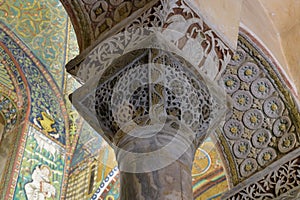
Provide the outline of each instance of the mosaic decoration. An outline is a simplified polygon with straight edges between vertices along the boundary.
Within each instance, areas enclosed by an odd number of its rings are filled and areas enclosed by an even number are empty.
[[[26,74],[30,89],[31,93],[31,106],[32,108],[30,117],[30,121],[43,130],[50,136],[54,138],[64,145],[66,144],[64,119],[61,113],[61,99],[57,97],[52,88],[56,87],[47,82],[48,77],[45,77],[45,72],[38,68],[31,58],[27,57],[20,49],[19,45],[8,36],[2,28],[2,34],[0,34],[0,42],[4,43],[7,46],[14,57],[19,64],[24,74]]]
[[[6,87],[10,90],[13,91],[15,90],[14,86],[13,81],[12,81],[8,71],[7,70],[5,66],[6,62],[2,57],[1,55],[0,60],[1,58],[2,62],[0,62],[0,85]]]
[[[29,48],[42,62],[47,68],[60,89],[62,90],[64,86],[64,67],[66,60],[67,38],[68,28],[68,18],[64,9],[59,0],[49,0],[17,1],[5,0],[0,2],[0,21],[8,26]]]
[[[119,192],[120,188],[119,181],[119,172],[117,167],[116,167],[109,172],[109,173],[99,185],[100,185],[97,189],[96,191],[91,198],[91,200],[101,200],[106,199],[107,193],[109,193],[110,198],[113,198],[113,200],[117,200],[119,197]]]
[[[15,151],[15,164],[11,174],[11,180],[7,194],[3,194],[10,198],[15,195],[17,199],[25,198],[24,187],[24,183],[35,182],[30,178],[33,171],[38,166],[51,169],[53,178],[48,180],[52,180],[56,183],[51,183],[56,189],[56,198],[60,198],[61,188],[65,187],[62,182],[65,172],[65,159],[66,153],[64,149],[68,147],[67,120],[63,99],[60,94],[59,89],[45,68],[7,27],[0,23],[0,44],[5,46],[5,50],[1,56],[6,62],[4,65],[9,66],[18,86],[16,89],[17,93],[23,96],[26,101],[28,95],[30,95],[30,106],[25,102],[20,101],[17,105],[24,107],[23,111],[24,125],[32,122],[32,127],[22,131],[19,147],[19,152]],[[33,129],[41,134],[30,134]],[[20,170],[19,176],[15,172]],[[28,85],[24,85],[24,79]],[[37,160],[31,162],[32,158]]]
[[[195,200],[210,199],[221,199],[222,194],[228,190],[228,184],[223,166],[223,163],[218,153],[215,142],[215,139],[208,137],[200,147],[197,151],[194,160],[192,173],[193,179],[193,191]]]
[[[26,89],[26,81],[22,74],[21,69],[17,68],[16,62],[14,58],[9,51],[4,43],[0,42],[0,55],[1,81],[0,86],[1,90],[0,94],[1,104],[1,110],[0,115],[2,115],[4,119],[5,128],[3,134],[4,135],[0,134],[0,144],[1,164],[0,169],[2,176],[1,177],[0,192],[1,196],[0,198],[4,198],[5,193],[4,192],[8,187],[10,175],[12,174],[13,168],[13,163],[17,150],[13,148],[16,143],[20,140],[21,130],[20,122],[23,122],[26,116],[28,101],[28,89]],[[4,36],[1,31],[0,35]],[[11,86],[8,84],[12,84]]]
[[[5,132],[10,132],[15,127],[18,117],[18,110],[16,106],[12,100],[0,92],[0,114],[2,114],[4,119],[6,119],[5,130]],[[0,140],[1,142],[1,137]]]
[[[27,83],[25,83],[24,78],[21,74],[22,74],[21,69],[20,69],[16,66],[16,62],[14,57],[11,55],[9,50],[7,50],[5,42],[1,41],[0,42],[0,56],[1,68],[5,71],[6,77],[6,79],[9,78],[11,83],[14,85],[9,87],[10,89],[7,90],[7,87],[2,87],[1,93],[2,93],[13,100],[14,101],[16,105],[15,106],[19,108],[21,112],[20,115],[21,119],[20,120],[24,119],[25,115],[26,109],[28,106],[28,96],[26,86]],[[4,32],[0,33],[0,38],[7,37]],[[16,48],[16,46],[8,46],[12,48]],[[13,93],[11,90],[13,87]],[[2,81],[2,76],[1,79]]]
[[[71,168],[73,168],[80,163],[85,159],[89,157],[92,157],[96,155],[104,144],[102,143],[105,142],[101,136],[96,132],[85,122],[83,125],[81,132],[80,130],[80,135],[77,143],[75,151],[73,155],[71,166]]]
[[[224,199],[263,199],[268,198],[275,199],[292,189],[300,184],[292,180],[289,174],[293,174],[297,173],[296,166],[289,156],[292,152],[299,151],[299,124],[300,120],[298,108],[290,92],[283,84],[284,82],[274,66],[273,65],[247,36],[241,33],[238,44],[238,49],[236,54],[224,72],[222,84],[227,92],[232,98],[232,110],[227,115],[223,130],[218,135],[224,155],[226,165],[230,166],[227,169],[234,187],[225,195]],[[281,166],[270,174],[271,166]],[[271,175],[264,178],[266,173]],[[290,181],[295,185],[289,185]],[[275,180],[278,180],[275,187]]]
[[[35,194],[38,198],[36,199],[43,199],[47,198],[60,199],[61,191],[61,187],[63,179],[64,172],[65,158],[65,150],[54,142],[48,138],[42,133],[30,126],[28,132],[25,148],[19,175],[17,182],[17,186],[14,195],[14,199],[26,199],[31,200]]]
[[[33,172],[32,175],[32,182],[26,183],[24,187],[25,189],[25,194],[28,200],[29,199],[34,199],[34,198],[38,199],[55,198],[56,193],[56,189],[50,182],[51,172],[50,168],[46,165],[41,165],[36,167],[35,167]]]

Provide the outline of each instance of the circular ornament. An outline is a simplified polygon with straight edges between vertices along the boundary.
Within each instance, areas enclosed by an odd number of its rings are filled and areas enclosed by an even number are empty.
[[[261,99],[265,99],[269,97],[272,93],[274,89],[270,81],[266,78],[262,78],[255,80],[251,85],[251,91],[253,95],[257,98]]]
[[[232,97],[233,101],[233,104],[235,108],[241,111],[245,111],[251,108],[251,107],[253,103],[253,98],[251,94],[247,91],[238,91],[234,93]]]
[[[240,81],[236,75],[235,75],[228,74],[223,77],[223,81],[225,88],[225,89],[228,93],[232,93],[238,90],[240,86]]]
[[[259,164],[259,165],[264,166],[274,160],[277,156],[276,151],[272,148],[265,148],[267,149],[263,149],[258,155],[257,160]]]
[[[275,118],[279,117],[282,113],[284,109],[284,105],[280,98],[278,97],[270,97],[264,102],[263,107],[264,111],[267,116],[271,118]]]
[[[249,141],[245,139],[241,139],[241,140],[235,142],[233,146],[233,151],[236,157],[239,158],[246,158],[250,152],[251,148],[251,145]]]
[[[291,125],[291,121],[288,116],[283,116],[279,118],[274,122],[273,129],[273,131],[274,135],[278,137],[284,135],[282,134],[288,133],[286,132],[290,129]]]
[[[229,65],[231,65],[235,66],[239,65],[245,60],[246,56],[245,50],[244,52],[242,49],[238,49],[234,54],[232,58],[229,63]]]
[[[265,129],[260,129],[256,131],[253,135],[252,139],[252,143],[255,148],[263,148],[267,147],[269,143],[271,138],[271,134],[269,130]]]
[[[296,137],[295,134],[291,133],[288,133],[284,135],[280,139],[278,143],[278,148],[281,153],[286,153],[292,150],[295,145],[296,141]]]
[[[256,129],[260,128],[263,122],[263,115],[261,111],[257,109],[251,109],[244,113],[243,117],[243,121],[246,127],[253,130]]]
[[[243,177],[247,177],[253,173],[255,171],[256,171],[258,165],[255,159],[251,158],[249,158],[245,160],[241,163],[240,168],[240,172]]]
[[[251,62],[248,62],[246,63],[240,67],[238,71],[238,75],[240,79],[246,82],[251,82],[255,80],[259,75],[259,69],[257,65]]]
[[[240,139],[243,133],[244,133],[244,129],[243,125],[240,121],[233,119],[231,119],[225,123],[224,128],[224,132],[227,138],[228,137],[230,139],[237,140],[235,139]]]

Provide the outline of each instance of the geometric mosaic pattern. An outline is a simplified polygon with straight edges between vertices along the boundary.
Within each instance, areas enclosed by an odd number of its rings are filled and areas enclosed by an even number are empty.
[[[62,90],[64,83],[64,66],[66,57],[65,54],[67,48],[68,32],[68,18],[66,12],[61,4],[59,0],[44,0],[22,1],[16,1],[6,0],[0,2],[0,21],[8,26],[30,49],[36,56],[47,68],[60,89]]]

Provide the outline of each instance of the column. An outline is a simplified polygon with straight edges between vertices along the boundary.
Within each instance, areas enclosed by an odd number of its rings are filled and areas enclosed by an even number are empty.
[[[128,26],[122,31],[105,40],[95,47],[77,67],[72,73],[76,72],[76,77],[85,83],[82,87],[75,91],[70,99],[79,112],[104,138],[115,150],[121,177],[121,200],[179,199],[188,200],[193,199],[191,170],[195,151],[207,136],[222,119],[226,110],[226,100],[223,95],[223,91],[217,81],[230,58],[230,51],[207,25],[182,1],[166,3],[162,1]]]

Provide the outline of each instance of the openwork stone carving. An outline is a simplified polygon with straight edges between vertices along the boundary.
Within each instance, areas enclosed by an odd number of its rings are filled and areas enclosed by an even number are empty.
[[[165,193],[160,196],[153,196],[146,190],[132,189],[158,173],[165,175],[175,171],[186,175],[177,177],[176,183],[171,184],[163,180],[159,183],[174,189],[168,191],[174,193],[179,192],[183,193],[182,199],[191,199],[192,189],[191,168],[195,151],[213,128],[214,124],[220,120],[225,114],[225,98],[220,95],[221,92],[216,84],[206,78],[205,74],[179,54],[171,43],[161,40],[161,33],[153,37],[149,36],[139,42],[139,47],[113,60],[99,78],[91,80],[72,95],[75,106],[79,111],[93,126],[99,132],[104,131],[103,135],[110,144],[114,147],[119,168],[123,179],[121,193],[125,194],[139,193],[138,198],[144,197],[156,199],[164,199]],[[155,183],[154,191],[158,191],[159,184]],[[186,182],[186,187],[181,188],[181,181]],[[126,181],[133,180],[130,184]]]
[[[185,70],[182,63],[170,55],[164,53],[154,58],[150,58],[151,50],[144,50],[148,52],[120,72],[101,85],[96,91],[95,103],[97,115],[101,123],[103,123],[103,129],[112,132],[112,134],[116,133],[121,129],[126,129],[126,132],[130,131],[126,126],[130,125],[132,129],[137,127],[132,124],[132,120],[138,125],[143,126],[147,124],[159,123],[151,120],[163,120],[169,116],[178,120],[190,127],[192,131],[202,136],[209,126],[212,107],[211,97],[205,84],[193,75]],[[153,61],[153,66],[148,66],[149,59]],[[164,61],[161,63],[156,61]],[[188,99],[191,95],[192,99]],[[161,65],[157,67],[154,65]]]
[[[132,21],[128,21],[124,26],[124,31],[114,35],[104,40],[96,47],[90,51],[88,55],[84,54],[81,55],[67,66],[69,72],[76,76],[82,82],[86,82],[95,76],[101,76],[107,67],[110,66],[114,59],[136,48],[139,43],[145,39],[149,32],[161,32],[163,38],[174,45],[183,57],[189,58],[189,62],[196,66],[206,74],[209,78],[218,80],[222,72],[225,68],[231,57],[231,52],[222,41],[218,38],[216,33],[192,10],[187,2],[183,0],[176,0],[168,1],[162,0]],[[84,58],[88,58],[78,65],[75,61],[82,61]],[[74,65],[77,65],[76,70]]]
[[[161,33],[152,35],[146,36],[139,43],[136,49],[129,52],[115,59],[98,78],[91,79],[89,83],[77,91],[73,97],[76,106],[93,126],[97,130],[103,130],[106,140],[116,147],[116,153],[119,160],[127,156],[125,151],[134,153],[126,160],[134,159],[138,162],[145,162],[145,157],[156,160],[163,150],[172,157],[172,161],[177,160],[190,146],[195,151],[206,136],[208,130],[212,130],[217,122],[224,116],[226,106],[224,103],[225,99],[222,95],[222,92],[215,83],[206,78],[206,75],[186,60],[177,51],[173,44],[161,39]],[[159,150],[158,146],[144,150],[131,149],[135,145],[128,145],[137,138],[145,138],[154,138],[153,140],[169,141],[171,143],[162,150]],[[171,162],[167,158],[166,161],[162,162],[165,166]],[[136,155],[140,153],[149,153],[146,155]],[[168,134],[160,134],[160,130],[167,133]],[[162,168],[164,166],[158,165],[154,167]],[[180,146],[180,141],[185,144]],[[99,58],[95,54],[94,59]],[[172,129],[174,134],[169,133]],[[137,167],[131,169],[137,170]]]
[[[256,181],[252,183],[246,185],[245,187],[239,188],[235,191],[231,191],[231,197],[225,199],[233,200],[260,199],[294,200],[299,198],[300,194],[300,178],[300,160],[298,155],[300,151],[293,153],[294,158],[290,156],[291,157],[287,161],[280,165],[272,165],[264,174],[266,175],[257,174],[253,177]],[[272,158],[267,154],[269,149],[265,149],[263,157]],[[268,152],[274,152],[275,151],[271,150]]]

